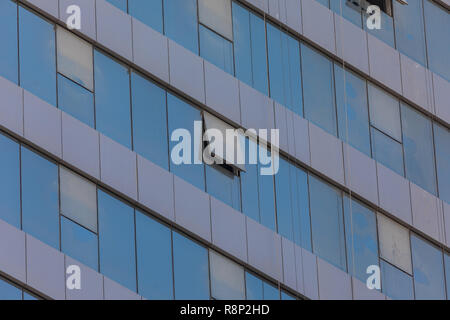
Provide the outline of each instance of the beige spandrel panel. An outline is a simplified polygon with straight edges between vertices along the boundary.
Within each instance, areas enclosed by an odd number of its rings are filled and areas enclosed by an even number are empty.
[[[93,89],[93,50],[92,45],[84,41],[80,38],[60,27],[57,27],[57,63],[58,71],[75,82],[83,86],[92,91]]]
[[[232,18],[231,11],[231,0],[198,0],[199,10],[199,20],[201,23],[215,31],[231,41],[233,40]]]
[[[392,220],[381,214],[378,214],[378,228],[380,248],[380,253],[382,258],[410,274],[412,274],[411,256],[411,252],[409,234],[409,230]]]

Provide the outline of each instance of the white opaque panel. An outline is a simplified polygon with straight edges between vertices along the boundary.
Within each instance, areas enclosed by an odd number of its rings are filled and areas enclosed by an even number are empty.
[[[233,40],[232,15],[231,17],[231,0],[199,0],[199,19],[201,23],[215,31],[230,40]]]
[[[402,136],[400,118],[400,112],[399,101],[395,98],[379,88],[373,85],[369,84],[369,88],[368,92],[369,96],[369,104],[371,123],[375,127],[398,141],[402,141]]]
[[[239,265],[219,254],[213,251],[210,251],[211,288],[213,298],[221,300],[241,300],[245,299],[245,292],[244,269]]]
[[[204,111],[205,135],[206,141],[216,141],[216,145],[221,143],[216,140],[214,129],[219,131],[215,133],[221,133],[222,137],[222,148],[214,148],[214,156],[216,159],[225,160],[226,163],[235,167],[240,170],[245,171],[245,136],[239,133],[237,138],[227,139],[227,130],[236,130],[234,128],[223,121]]]
[[[57,27],[57,61],[58,71],[67,77],[92,91],[93,91],[93,50],[91,45],[73,34],[60,27]]]
[[[60,167],[60,171],[61,213],[68,218],[78,223],[88,229],[94,232],[97,232],[97,211],[96,188],[95,184],[92,183],[85,179],[62,167]]]
[[[381,257],[387,261],[408,273],[412,275],[411,254],[411,250],[410,246],[409,233],[408,229],[404,227],[392,220],[381,214],[378,214],[378,226],[380,249]]]

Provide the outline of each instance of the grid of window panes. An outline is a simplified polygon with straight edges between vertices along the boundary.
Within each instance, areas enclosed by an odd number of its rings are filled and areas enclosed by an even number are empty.
[[[0,2],[0,22],[6,24],[8,33],[0,36],[5,39],[4,59],[0,59],[0,74],[124,145],[232,206],[252,218],[341,268],[361,278],[365,262],[377,260],[380,250],[380,265],[388,277],[407,279],[399,286],[395,285],[392,290],[415,285],[416,297],[425,297],[416,291],[425,290],[412,279],[413,270],[385,257],[381,240],[379,248],[376,239],[377,220],[371,210],[348,198],[338,190],[286,160],[281,159],[279,174],[275,178],[258,175],[259,165],[249,166],[239,175],[227,175],[219,168],[208,166],[173,166],[169,161],[169,133],[175,128],[192,128],[194,120],[201,120],[201,111],[65,30],[50,23],[32,12],[10,1]],[[242,64],[248,80],[256,89],[269,88],[260,72],[254,65],[261,61],[272,63],[272,75],[280,80],[270,84],[273,97],[296,112],[303,112],[306,118],[339,137],[430,192],[450,202],[450,169],[448,165],[450,154],[450,131],[355,74],[344,70],[324,56],[271,25],[267,25],[268,51],[244,48],[246,62]],[[100,191],[94,186],[82,188],[76,185],[82,180],[58,184],[58,178],[69,181],[74,174],[14,143],[5,143],[1,150],[8,150],[10,155],[0,160],[3,180],[0,184],[0,203],[7,208],[2,211],[3,219],[92,266],[113,278],[127,271],[114,269],[107,263],[102,269],[100,261],[111,259],[106,249],[102,256],[102,242],[114,241],[114,224],[131,223],[136,212],[122,202],[116,210],[130,213],[117,216],[118,222],[109,222],[113,231],[100,234],[101,227],[92,216],[102,216],[101,204],[91,200],[105,195],[105,210],[114,205],[107,193]],[[265,22],[243,7],[233,3],[239,10],[250,30],[263,29],[260,35],[252,35],[243,42],[265,45]],[[85,203],[76,205],[67,193],[83,188]],[[403,255],[422,262],[419,252],[416,257],[404,240]],[[128,250],[139,247],[130,237],[125,243]],[[211,33],[210,22],[205,17],[200,26]],[[359,218],[362,230],[349,235],[348,230],[354,230]],[[43,167],[39,172],[29,169],[38,163]],[[293,69],[282,64],[274,67],[286,58]],[[243,36],[234,27],[233,39]],[[391,296],[397,296],[386,286],[382,289]],[[19,194],[30,200],[21,204]],[[82,239],[83,244],[73,247],[77,240]],[[124,252],[122,259],[130,258],[129,252]],[[223,27],[222,32],[231,38],[230,33]],[[388,250],[399,247],[395,241]],[[335,222],[331,228],[327,223],[330,219]],[[138,230],[130,226],[129,234]],[[427,284],[436,283],[424,277]],[[378,218],[378,234],[382,232]],[[122,281],[133,283],[132,277]],[[49,188],[39,188],[41,182]],[[291,74],[292,70],[298,70],[298,75]],[[345,90],[347,98],[341,97]],[[177,9],[169,14],[178,14]]]
[[[41,299],[17,285],[4,278],[0,277],[0,301],[11,300],[28,300],[32,301]]]
[[[10,138],[0,133],[0,151],[2,149],[0,190],[4,191],[0,203],[0,219],[5,221],[79,261],[85,265],[99,272],[149,299],[240,299],[246,299],[246,286],[254,290],[253,285],[255,281],[272,290],[269,299],[278,299],[292,296],[260,278],[252,275],[252,283],[245,282],[244,267],[192,240],[168,226],[95,185],[95,184]],[[0,281],[0,299],[19,294],[12,288]]]
[[[0,149],[2,153],[0,168],[3,177],[0,181],[1,199],[0,218],[149,299],[220,299],[254,297],[279,298],[279,290],[267,282],[246,272],[244,268],[221,255],[190,239],[141,210],[136,208],[70,170],[48,159],[6,135],[0,134]],[[383,292],[393,298],[446,298],[445,268],[449,268],[449,254],[385,216],[374,211],[322,180],[281,158],[280,171],[275,180],[277,215],[270,215],[265,208],[270,202],[253,199],[252,193],[248,193],[248,208],[254,211],[250,216],[263,223],[270,220],[277,226],[280,234],[364,282],[367,276],[366,270],[369,265],[379,265],[383,271]],[[267,182],[255,181],[261,189],[267,187]]]
[[[0,60],[0,74],[47,101],[162,167],[173,172],[201,189],[205,190],[241,211],[240,198],[243,177],[227,174],[215,167],[199,165],[177,166],[170,163],[168,148],[175,144],[169,138],[174,128],[188,128],[193,134],[193,121],[202,119],[201,111],[159,86],[62,28],[57,27],[30,11],[10,1],[0,3],[0,17],[6,31],[3,53],[6,59]],[[259,56],[265,49],[255,51],[253,47],[239,50],[245,57],[242,64],[243,69],[268,59],[271,78],[270,87],[273,98],[330,133],[335,135],[367,155],[445,201],[450,203],[450,169],[448,162],[450,151],[450,130],[439,124],[357,75],[343,68],[315,50],[296,40],[273,25],[267,24],[268,55]],[[233,39],[244,37],[244,43],[265,43],[264,23],[262,21],[262,35],[253,37],[244,36],[244,27],[235,27]],[[263,67],[243,70],[248,81],[256,87],[270,89],[258,81],[268,77],[257,72],[252,76],[254,70],[268,70]],[[234,13],[245,16],[251,30],[258,29],[257,17],[246,9],[233,3],[237,8]],[[220,183],[229,185],[228,192],[221,192],[216,186]],[[217,9],[213,4],[207,14]],[[231,29],[223,32],[231,37]],[[240,46],[235,44],[235,51]]]
[[[346,4],[347,0],[316,0],[319,2],[339,14],[359,27],[363,28],[371,34],[398,50],[415,61],[427,67],[444,78],[450,81],[450,63],[446,57],[450,51],[450,40],[445,34],[445,30],[450,30],[450,16],[448,11],[437,3],[431,0],[421,0],[409,1],[407,5],[402,4],[396,0],[386,0],[392,2],[391,16],[382,11],[381,29],[368,30],[366,21],[368,17],[356,11]]]
[[[152,1],[130,0],[107,0],[112,4],[174,40],[230,73],[235,73],[243,81],[253,84],[252,71],[259,67],[258,75],[267,77],[264,55],[264,20],[240,6],[239,1],[225,0],[158,0]],[[396,49],[402,53],[450,81],[450,63],[447,57],[450,50],[450,39],[446,35],[446,31],[450,29],[450,16],[448,10],[432,0],[414,0],[405,5],[396,0],[389,0],[389,14],[382,11],[381,29],[368,29],[366,21],[369,16],[347,5],[348,0],[315,0]],[[295,45],[289,43],[290,37],[283,41],[284,34],[276,40],[281,46],[276,48],[276,53],[293,50]],[[286,66],[294,62],[291,68],[295,68],[295,56],[285,59]],[[236,62],[235,69],[233,65],[233,45]],[[270,35],[271,24],[267,24],[267,35]],[[257,88],[264,92],[267,88],[263,85]],[[251,60],[258,65],[246,65]],[[243,57],[242,50],[247,50]],[[272,40],[268,39],[270,47]]]

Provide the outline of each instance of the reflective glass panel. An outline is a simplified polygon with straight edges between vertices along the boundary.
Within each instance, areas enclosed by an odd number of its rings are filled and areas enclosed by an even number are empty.
[[[406,177],[413,182],[432,194],[436,195],[436,182],[432,125],[430,119],[412,108],[402,104],[401,108],[402,116],[403,139],[405,162]]]
[[[376,216],[374,212],[355,200],[349,198],[345,195],[344,200],[344,212],[346,239],[347,251],[347,261],[349,268],[349,273],[364,282],[366,281],[368,276],[366,272],[368,267],[374,265],[378,266],[378,248],[377,229]]]
[[[417,300],[422,300],[426,299],[429,300],[445,300],[446,296],[445,280],[444,271],[442,250],[435,247],[429,243],[415,235],[411,235],[411,244],[413,264],[415,296]]]
[[[58,105],[60,109],[91,127],[95,127],[94,112],[94,97],[92,93],[79,85],[61,75],[58,75]]]
[[[128,68],[122,65],[96,50],[94,53],[95,65],[95,93],[96,129],[112,139],[131,149],[131,123],[130,100],[130,77]]]
[[[191,106],[182,100],[170,94],[167,95],[168,103],[168,113],[169,135],[170,140],[169,147],[171,154],[170,171],[202,190],[205,190],[204,171],[204,167],[203,163],[194,165],[195,161],[200,161],[202,155],[200,146],[201,142],[201,130],[198,137],[198,141],[194,141],[194,121],[202,121],[201,112],[197,109]],[[176,157],[180,159],[180,165],[173,161]],[[178,131],[181,135],[176,135]]]
[[[136,291],[136,269],[135,242],[134,209],[117,199],[100,190],[99,189],[98,194],[99,245],[100,251],[100,272],[115,281],[133,291]]]
[[[163,34],[163,7],[162,0],[150,0],[152,1],[144,0],[128,0],[128,6],[129,14],[154,29]]]
[[[134,151],[163,168],[169,170],[167,127],[166,91],[135,73],[131,73],[132,102],[133,128],[133,137]]]
[[[29,91],[52,105],[56,106],[56,64],[55,33],[54,26],[45,20],[33,13],[19,6],[19,42],[20,86]]]
[[[18,56],[17,17],[17,3],[10,1],[0,1],[0,43],[2,43],[2,48],[0,51],[0,76],[4,77],[9,80],[17,84],[18,84]]]
[[[169,228],[156,221],[140,212],[136,212],[136,233],[138,284],[138,292],[147,299],[158,300],[173,299],[172,245],[171,238],[171,232]]]
[[[199,245],[178,233],[173,232],[173,254],[175,290],[175,299],[180,300],[210,300],[209,276],[208,253],[207,249]]]
[[[342,198],[341,193],[337,190],[315,177],[310,176],[310,190],[311,222],[313,246],[313,251],[319,256],[325,260],[346,271],[345,243],[343,219]]]
[[[21,228],[21,216],[20,181],[20,157],[19,144],[3,135],[0,133],[0,148],[1,152],[0,163],[0,218],[19,229]]]
[[[234,75],[233,58],[233,50],[232,43],[228,40],[219,35],[212,31],[200,25],[199,27],[200,47],[200,53],[201,57],[202,57],[223,70],[232,75]]]
[[[24,231],[28,233],[47,244],[59,250],[59,218],[58,173],[58,166],[26,148],[21,147],[21,151],[22,169],[21,173],[22,181],[22,226]]]
[[[165,32],[168,37],[188,49],[195,53],[198,53],[198,33],[197,10],[197,0],[163,0],[164,14],[164,22]]]
[[[69,220],[64,217],[61,217],[61,251],[80,262],[93,269],[98,271],[98,238],[96,234]]]
[[[333,135],[337,135],[336,111],[335,106],[333,75],[333,63],[327,58],[316,51],[302,44],[301,48],[304,104],[305,118],[309,120]]]

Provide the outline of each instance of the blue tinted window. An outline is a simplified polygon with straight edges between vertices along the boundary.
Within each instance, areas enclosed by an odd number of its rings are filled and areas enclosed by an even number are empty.
[[[450,141],[450,131],[440,125],[434,124],[435,151],[436,157],[437,170],[439,193],[439,197],[448,203],[450,203]]]
[[[264,281],[263,282],[263,300],[280,300],[280,293],[278,289],[272,285]]]
[[[100,190],[98,192],[98,208],[99,230],[100,262],[100,272],[130,289],[136,291],[135,239],[134,216],[134,209]]]
[[[34,301],[39,300],[39,299],[32,295],[26,292],[23,292],[23,300],[32,301]]]
[[[378,254],[377,231],[376,217],[373,211],[354,200],[350,200],[348,197],[344,197],[344,211],[345,227],[347,251],[347,261],[349,268],[349,273],[364,282],[367,280],[367,275],[366,271],[369,266],[374,265],[378,265]]]
[[[0,76],[4,77],[18,85],[18,57],[17,18],[17,4],[11,1],[0,1],[0,41],[2,44],[2,48],[0,51]]]
[[[242,212],[249,217],[256,221],[260,221],[259,206],[259,197],[258,190],[259,186],[258,181],[259,170],[257,164],[250,164],[249,159],[249,152],[246,152],[246,171],[241,173],[241,181],[242,203]],[[250,143],[253,149],[257,144],[252,140],[246,139],[246,151],[250,149]]]
[[[382,282],[382,290],[385,295],[395,300],[414,300],[413,281],[411,277],[407,274],[386,262],[381,260],[380,262],[381,266],[380,267]]]
[[[446,281],[447,293],[447,300],[449,300],[450,298],[450,254],[446,253],[444,254],[445,266]]]
[[[273,175],[261,175],[261,164],[246,164],[246,172],[241,172],[242,198],[242,209],[243,213],[258,222],[275,231],[276,227],[275,202],[274,179]],[[256,148],[256,144],[252,139],[247,139],[247,147],[249,152],[246,152],[246,163],[249,163],[249,153],[252,152],[258,152]],[[267,157],[270,158],[270,152],[262,151],[263,152],[267,152]]]
[[[373,158],[380,163],[394,171],[399,175],[404,176],[403,153],[402,145],[388,136],[374,128],[372,128],[372,148]]]
[[[293,167],[295,172],[294,176],[295,180],[292,188],[293,210],[294,242],[300,246],[312,252],[311,235],[310,210],[309,203],[309,198],[308,175],[305,171],[297,167]]]
[[[307,175],[304,171],[291,164],[282,158],[280,158],[279,172],[275,176],[276,186],[275,184],[276,196],[278,233],[290,240],[307,249],[311,250],[311,236],[309,212],[309,201]]]
[[[131,76],[132,97],[133,133],[133,138],[134,150],[139,154],[167,170],[169,169],[168,160],[167,120],[166,99],[166,91],[133,72]]]
[[[207,300],[210,298],[209,279],[208,254],[207,249],[201,246],[181,235],[173,231],[173,254],[175,290],[175,299],[180,300],[186,299],[193,300]]]
[[[234,43],[235,72],[237,78],[263,93],[268,94],[267,56],[266,51],[265,25],[263,20],[242,7],[233,2],[232,5],[233,21]]]
[[[450,61],[449,57],[450,49],[450,38],[448,35],[448,30],[450,30],[450,19],[449,12],[435,4],[432,1],[426,0],[424,1],[425,7],[426,36],[429,68],[434,72],[440,75],[450,81]]]
[[[7,282],[1,279],[0,280],[0,300],[22,300],[22,290]]]
[[[0,163],[0,218],[19,229],[21,228],[20,205],[20,167],[19,145],[12,140],[1,134],[0,135],[0,148],[1,152]]]
[[[56,66],[55,35],[54,26],[36,15],[19,6],[19,43],[20,65],[20,78],[21,86],[32,93],[51,104],[56,106]]]
[[[246,296],[247,300],[263,300],[264,297],[263,292],[263,281],[255,276],[247,272],[246,272],[245,276],[246,280]]]
[[[260,213],[260,223],[269,228],[276,231],[276,224],[275,201],[274,178],[272,175],[260,175],[260,167],[258,170],[259,189]]]
[[[202,121],[201,112],[178,98],[170,94],[167,95],[168,105],[168,114],[169,132],[170,144],[169,144],[171,155],[173,151],[181,157],[183,157],[183,151],[187,152],[190,145],[190,164],[186,164],[184,163],[177,165],[170,161],[170,170],[176,175],[184,179],[203,191],[205,189],[204,174],[204,164],[194,164],[194,159],[199,159],[200,155],[195,152],[195,145],[199,145],[200,141],[194,142],[194,121]],[[181,129],[188,130],[190,134],[190,141],[183,141],[184,137],[180,137],[179,140],[172,141],[172,135],[175,129]],[[173,148],[181,143],[187,147],[178,153]]]
[[[300,115],[303,115],[300,67],[300,49],[298,41],[270,24],[267,27],[268,54],[270,85],[270,92],[272,98],[296,113]]]
[[[296,298],[292,296],[291,295],[286,293],[287,292],[282,291],[281,294],[281,300],[296,300]]]
[[[426,64],[426,56],[425,41],[423,17],[423,8],[422,1],[409,1],[408,5],[404,5],[397,1],[393,1],[393,5],[395,25],[395,30],[397,45],[397,49],[402,53],[425,66]]]
[[[325,260],[346,271],[345,245],[343,219],[342,206],[342,198],[340,192],[336,190],[332,187],[310,175],[311,222],[313,245],[314,252]]]
[[[198,53],[198,37],[197,6],[197,0],[164,0],[163,4],[164,8],[164,20],[165,32],[168,37],[183,46],[195,53]]]
[[[302,60],[304,106],[305,114],[305,118],[311,121],[333,135],[337,135],[336,115],[334,94],[333,71],[333,65],[331,61],[314,50],[302,44],[301,50]]]
[[[61,75],[58,75],[58,104],[60,109],[65,112],[71,115],[77,119],[83,122],[91,127],[95,127],[94,120],[94,101],[93,94],[89,91]]]
[[[280,300],[280,293],[278,289],[272,285],[266,282],[250,273],[246,272],[245,276],[246,280],[246,296],[247,300]]]
[[[339,131],[339,137],[357,149],[370,157],[371,156],[370,139],[367,95],[367,89],[365,81],[351,72],[345,71],[339,66],[335,64],[336,100],[337,104]]]
[[[403,139],[405,162],[406,177],[410,180],[429,192],[436,195],[436,182],[434,160],[433,140],[431,120],[417,111],[407,106],[402,104],[401,108],[403,131]]]
[[[346,19],[350,21],[357,26],[361,28],[362,26],[362,21],[361,12],[356,10],[348,5],[347,4],[347,0],[334,0],[330,2],[331,9],[335,12],[342,16]]]
[[[153,0],[149,1],[137,0],[128,0],[128,6],[129,14],[141,21],[147,25],[161,33],[163,33],[163,13],[162,0]]]
[[[292,188],[294,181],[291,182],[291,178],[296,176],[292,167],[287,161],[280,157],[279,172],[275,175],[276,187],[276,195],[277,217],[278,233],[288,239],[293,241],[293,217]]]
[[[94,73],[96,90],[95,94],[96,110],[96,128],[102,133],[116,141],[131,149],[131,126],[130,103],[130,90],[129,69],[101,53],[95,50],[94,55],[95,65],[95,69]]]
[[[256,221],[260,221],[259,207],[258,184],[258,165],[246,165],[246,172],[242,172],[241,176],[242,196],[242,212],[251,218]]]
[[[118,8],[125,12],[127,12],[127,0],[106,0]]]
[[[413,267],[415,295],[417,300],[430,299],[436,300],[439,299],[445,299],[446,295],[445,290],[445,282],[442,251],[414,235],[411,235],[411,243]]]
[[[64,217],[61,217],[61,248],[62,252],[95,270],[98,270],[98,239],[97,235]]]
[[[137,257],[138,283],[138,292],[147,299],[173,299],[172,256],[172,250],[171,233],[170,229],[139,212],[136,212],[136,235]]]
[[[219,35],[212,31],[200,25],[199,27],[200,47],[200,55],[205,59],[230,74],[234,75],[233,58],[233,52],[232,43],[228,40]]]
[[[240,196],[241,192],[240,187],[240,178],[233,173],[226,170],[218,166],[212,166],[206,165],[206,188],[208,193],[220,200],[224,202],[235,209],[239,211],[241,210],[241,201]]]
[[[40,240],[58,249],[59,249],[59,207],[58,184],[58,166],[22,146],[21,150],[22,168],[21,177],[22,175],[22,220],[23,230]]]

